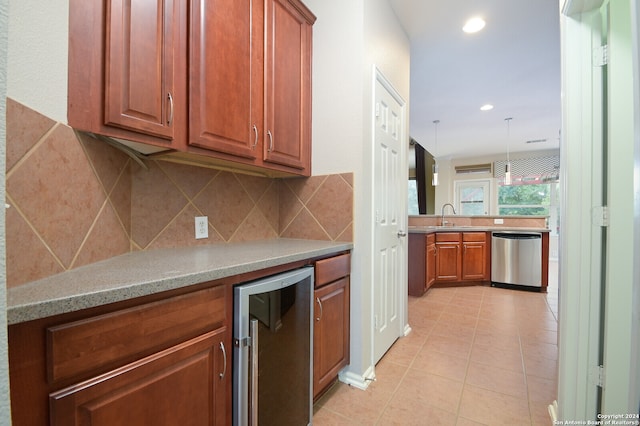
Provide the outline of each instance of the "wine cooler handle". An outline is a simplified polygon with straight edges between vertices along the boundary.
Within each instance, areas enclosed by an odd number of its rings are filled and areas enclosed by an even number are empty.
[[[258,345],[258,319],[252,319],[250,325],[250,349],[251,355],[250,392],[250,426],[258,426],[258,352],[259,354]]]

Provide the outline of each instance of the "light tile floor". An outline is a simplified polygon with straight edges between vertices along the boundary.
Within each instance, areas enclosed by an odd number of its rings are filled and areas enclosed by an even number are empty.
[[[434,288],[421,298],[409,297],[409,321],[412,331],[408,336],[399,339],[376,366],[376,380],[365,392],[337,382],[314,407],[314,425],[550,425],[551,421],[546,406],[556,399],[557,379],[557,265],[553,262],[550,268],[551,283],[547,294],[487,287]]]

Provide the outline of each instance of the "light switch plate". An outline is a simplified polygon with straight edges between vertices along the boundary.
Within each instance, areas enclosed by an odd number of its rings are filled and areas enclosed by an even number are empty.
[[[201,239],[208,238],[208,217],[206,216],[202,216],[198,217],[195,217],[195,238],[197,239]]]

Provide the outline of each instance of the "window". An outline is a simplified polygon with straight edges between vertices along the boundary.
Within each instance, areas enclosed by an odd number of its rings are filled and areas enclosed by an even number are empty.
[[[544,183],[546,184],[533,184],[511,185],[507,186],[503,185],[499,186],[498,201],[498,205],[499,215],[530,215],[549,216],[551,204],[551,186],[556,184]]]
[[[489,211],[490,189],[490,180],[470,180],[466,181],[455,181],[457,213],[461,215],[487,215]]]
[[[416,179],[408,179],[408,215],[419,215],[419,209],[417,187],[417,183]]]

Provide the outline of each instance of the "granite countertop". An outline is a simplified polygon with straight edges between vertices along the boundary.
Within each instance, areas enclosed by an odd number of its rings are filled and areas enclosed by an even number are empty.
[[[471,232],[476,231],[485,232],[489,231],[504,232],[510,231],[527,232],[535,232],[546,233],[550,232],[550,229],[546,228],[517,227],[509,226],[479,226],[471,225],[455,226],[457,225],[449,226],[431,226],[422,225],[418,226],[408,226],[408,233],[423,233],[448,232]]]
[[[93,307],[188,286],[204,282],[264,269],[289,263],[332,254],[352,249],[354,244],[323,241],[288,239],[275,239],[250,242],[155,250],[130,253],[88,265],[46,278],[7,289],[7,318],[9,325]]]

